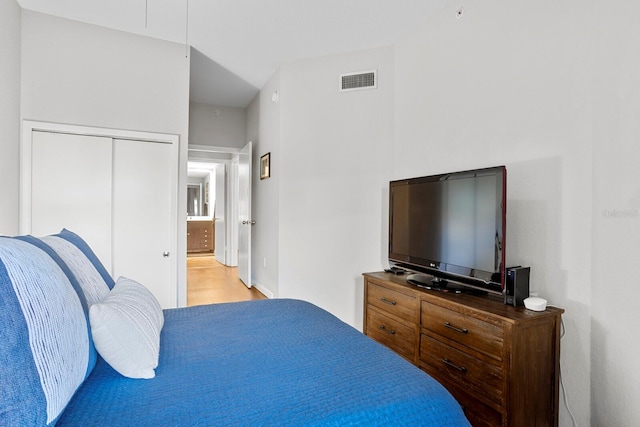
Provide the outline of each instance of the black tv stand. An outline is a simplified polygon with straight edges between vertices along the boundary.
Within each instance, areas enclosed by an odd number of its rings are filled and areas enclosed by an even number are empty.
[[[416,273],[408,276],[406,280],[409,283],[421,288],[438,291],[461,294],[483,295],[488,293],[485,291],[465,286],[459,283],[450,281],[440,277],[424,274]]]
[[[406,280],[407,282],[416,286],[428,289],[436,290],[437,289],[444,289],[447,285],[447,280],[437,277],[425,274],[415,273],[408,276]]]

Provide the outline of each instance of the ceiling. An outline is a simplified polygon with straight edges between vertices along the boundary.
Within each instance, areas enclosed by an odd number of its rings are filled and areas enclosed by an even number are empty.
[[[202,179],[208,176],[215,171],[220,164],[212,162],[196,162],[188,161],[188,177],[196,179]]]
[[[192,46],[191,69],[191,101],[221,106],[245,108],[281,64],[301,59],[392,45],[405,33],[425,22],[429,17],[444,7],[446,0],[18,0],[19,4],[26,9],[110,28],[184,44]]]

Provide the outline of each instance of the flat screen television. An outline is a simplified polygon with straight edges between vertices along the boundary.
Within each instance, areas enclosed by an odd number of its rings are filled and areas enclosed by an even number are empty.
[[[391,181],[389,191],[389,262],[392,268],[406,269],[413,273],[408,276],[407,281],[422,287],[458,292],[489,292],[502,294],[505,283],[506,179],[506,168],[502,166]]]

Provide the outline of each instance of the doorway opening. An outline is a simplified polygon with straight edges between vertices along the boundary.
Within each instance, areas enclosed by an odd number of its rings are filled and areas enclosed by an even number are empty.
[[[188,155],[188,171],[187,264],[187,306],[195,305],[256,299],[262,299],[266,297],[256,289],[246,285],[240,280],[238,272],[238,198],[238,166],[237,159],[242,150],[227,147],[189,146]]]

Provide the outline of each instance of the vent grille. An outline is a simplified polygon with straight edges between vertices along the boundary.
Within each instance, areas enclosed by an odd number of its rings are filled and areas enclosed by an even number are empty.
[[[377,88],[377,70],[367,71],[342,74],[340,76],[340,82],[339,91],[342,92],[367,89],[373,89]]]

